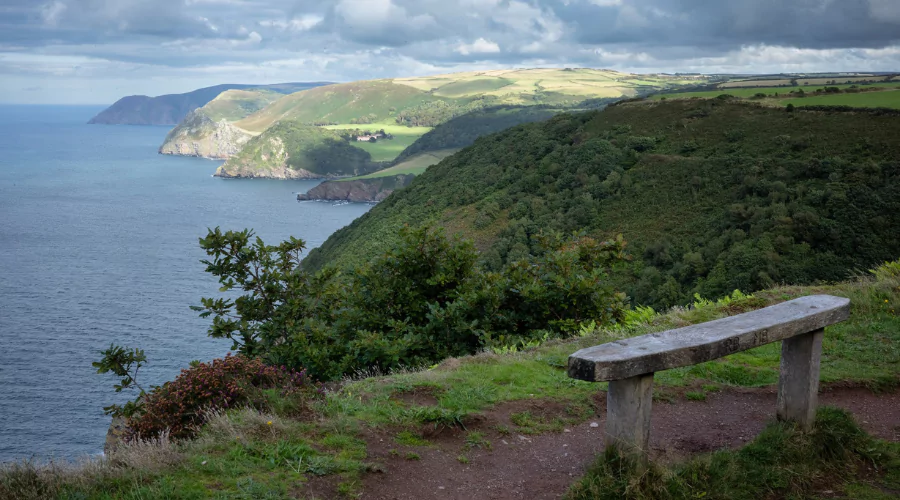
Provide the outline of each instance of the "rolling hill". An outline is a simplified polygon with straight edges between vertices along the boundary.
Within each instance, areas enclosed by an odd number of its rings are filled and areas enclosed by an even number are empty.
[[[378,164],[372,162],[370,154],[364,150],[354,147],[335,132],[320,127],[310,126],[294,121],[280,121],[262,133],[250,139],[243,148],[223,165],[218,168],[215,175],[221,177],[300,179],[346,177],[369,173],[377,168]]]
[[[318,82],[314,83],[288,83],[269,85],[225,84],[199,89],[185,94],[172,94],[153,97],[138,95],[124,97],[91,119],[88,124],[156,125],[175,125],[182,121],[190,112],[207,104],[225,91],[247,89],[265,89],[279,95],[287,94],[326,84]]]
[[[407,133],[392,132],[400,140],[378,144],[352,144],[370,152],[377,161],[392,161],[410,144],[432,127],[473,111],[500,105],[571,107],[588,100],[609,100],[637,95],[661,89],[673,89],[704,82],[703,78],[688,78],[665,75],[636,75],[604,70],[582,69],[526,69],[460,73],[423,77],[363,81],[322,86],[285,96],[248,115],[233,114],[220,119],[209,117],[207,122],[193,115],[176,128],[159,151],[165,153],[205,156],[205,150],[217,152],[216,158],[230,158],[252,135],[261,133],[281,120],[334,128],[369,128],[410,127]],[[220,137],[237,140],[240,144],[204,146],[209,140],[221,142]],[[256,168],[257,175],[263,175],[264,168]]]
[[[158,153],[187,156],[196,156],[214,159],[226,159],[238,153],[254,134],[234,126],[232,123],[261,109],[284,96],[267,88],[242,90],[234,89],[224,91],[201,108],[192,111],[172,130],[168,133]]]
[[[395,244],[398,230],[405,225],[436,225],[473,239],[482,251],[482,258],[492,269],[539,249],[533,237],[546,231],[584,231],[603,238],[624,234],[635,260],[615,277],[638,303],[662,306],[686,303],[696,292],[706,297],[723,295],[735,289],[752,291],[777,283],[806,283],[837,280],[900,252],[900,165],[900,146],[894,137],[900,123],[899,115],[877,111],[788,111],[732,99],[625,102],[598,112],[559,115],[545,122],[521,125],[488,137],[433,166],[350,225],[334,234],[303,261],[309,270],[364,262]]]

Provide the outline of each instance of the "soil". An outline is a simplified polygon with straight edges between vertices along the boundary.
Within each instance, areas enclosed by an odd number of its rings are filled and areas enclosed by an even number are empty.
[[[376,500],[439,499],[559,499],[602,451],[605,408],[605,393],[595,399],[597,414],[588,420],[565,427],[563,431],[534,435],[521,434],[510,420],[511,415],[524,411],[548,421],[556,417],[572,419],[569,409],[557,402],[542,400],[518,401],[498,405],[478,418],[467,422],[467,430],[449,428],[424,428],[422,434],[431,442],[431,446],[403,446],[394,441],[395,432],[389,430],[367,431],[369,462],[379,465],[383,471],[364,474],[360,498]],[[775,388],[733,389],[708,394],[706,401],[691,401],[679,397],[676,402],[654,402],[651,437],[652,456],[655,460],[668,461],[727,447],[739,447],[756,436],[774,415],[776,396]],[[900,441],[900,392],[875,394],[865,388],[833,387],[820,393],[820,404],[848,409],[869,433],[885,440]],[[312,480],[304,494],[323,498],[337,497],[332,482]],[[466,447],[467,431],[480,431],[491,445]],[[420,404],[430,400],[434,395],[420,393],[404,397]]]

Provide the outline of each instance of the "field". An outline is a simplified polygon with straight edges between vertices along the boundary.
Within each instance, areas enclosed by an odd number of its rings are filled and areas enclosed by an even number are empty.
[[[835,94],[802,98],[786,99],[779,102],[783,105],[793,104],[795,106],[817,106],[821,105],[834,106],[871,107],[879,107],[900,109],[900,90],[888,90],[886,91],[861,93],[853,94]]]
[[[813,77],[809,78],[797,77],[796,80],[802,85],[826,85],[833,81],[841,83],[852,82],[861,82],[875,80],[883,80],[884,76],[851,76]],[[787,78],[783,79],[768,79],[746,80],[731,81],[719,85],[720,88],[731,88],[763,86],[791,85],[791,79]]]
[[[431,129],[430,127],[409,127],[393,124],[379,124],[361,125],[347,124],[327,126],[324,128],[335,130],[351,129],[374,130],[384,129],[387,133],[394,135],[394,139],[381,139],[374,143],[351,141],[352,145],[369,152],[372,156],[372,160],[378,162],[392,161],[406,148]]]
[[[651,98],[657,100],[664,98],[670,99],[681,98],[691,98],[695,97],[704,98],[710,98],[725,94],[743,98],[752,97],[758,93],[762,93],[771,96],[777,94],[780,96],[788,96],[791,91],[796,92],[801,89],[806,93],[812,93],[827,86],[832,87],[832,85],[802,85],[795,87],[740,88],[731,88],[718,90],[689,92],[679,92],[654,94]],[[858,85],[859,88],[865,89],[874,87],[885,88],[900,88],[900,81],[862,85]],[[854,86],[850,84],[834,85],[833,86],[842,89],[846,89]]]
[[[415,156],[394,166],[368,175],[344,179],[339,180],[344,181],[382,177],[393,175],[408,174],[419,175],[429,167],[460,150],[455,148],[424,153]]]

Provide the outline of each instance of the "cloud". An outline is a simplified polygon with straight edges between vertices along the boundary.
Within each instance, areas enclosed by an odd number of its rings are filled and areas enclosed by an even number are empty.
[[[337,25],[341,36],[348,40],[369,44],[389,46],[400,46],[423,40],[435,39],[441,31],[433,16],[429,14],[411,14],[405,7],[397,5],[391,0],[340,0],[334,9],[338,21]]]
[[[264,27],[271,28],[273,27],[281,30],[302,31],[307,31],[315,27],[324,21],[324,17],[316,14],[304,14],[302,16],[288,20],[276,19],[259,21],[259,25]]]
[[[45,24],[52,26],[57,25],[59,18],[63,15],[67,8],[67,5],[58,0],[42,6],[40,11],[41,17]]]
[[[499,53],[501,49],[497,43],[487,40],[484,38],[479,38],[470,44],[461,44],[454,50],[463,55],[476,54]]]
[[[774,72],[787,71],[900,71],[900,0],[330,0],[0,0],[0,95],[32,99],[42,95],[62,95],[61,89],[77,88],[84,101],[106,92],[104,100],[114,101],[121,94],[174,92],[227,81],[347,80],[505,67],[546,66],[609,67],[626,71]],[[22,89],[37,84],[47,90],[26,95]]]

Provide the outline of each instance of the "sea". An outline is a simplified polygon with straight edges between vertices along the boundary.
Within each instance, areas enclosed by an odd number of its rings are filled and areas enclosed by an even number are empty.
[[[101,453],[110,418],[104,414],[103,407],[135,395],[114,392],[115,376],[98,374],[91,364],[112,344],[144,348],[149,363],[140,371],[139,382],[148,386],[171,380],[193,360],[208,360],[228,354],[231,342],[207,337],[208,321],[189,308],[202,298],[219,296],[218,284],[200,261],[206,257],[197,242],[210,228],[235,229],[252,228],[264,241],[275,243],[292,236],[305,240],[310,248],[320,245],[332,233],[368,211],[370,205],[296,201],[296,194],[314,187],[318,181],[228,180],[211,176],[220,162],[195,158],[164,156],[156,153],[169,127],[86,125],[102,106],[5,106],[0,106],[0,462],[19,460],[72,460]]]

